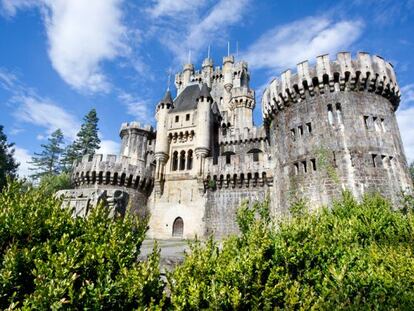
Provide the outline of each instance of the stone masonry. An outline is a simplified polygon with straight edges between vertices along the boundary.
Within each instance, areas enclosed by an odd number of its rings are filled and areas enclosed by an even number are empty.
[[[135,122],[122,124],[120,132],[122,144],[120,155],[100,155],[86,156],[74,166],[72,178],[75,189],[60,192],[67,205],[74,207],[77,214],[84,215],[102,198],[115,213],[125,213],[127,208],[141,215],[150,215],[148,237],[159,239],[204,237],[214,234],[217,239],[237,231],[236,210],[245,199],[252,203],[269,197],[272,213],[275,217],[286,212],[293,201],[302,198],[307,200],[311,208],[328,205],[345,189],[349,189],[358,199],[366,192],[379,192],[398,205],[401,191],[413,191],[395,114],[400,100],[400,93],[393,66],[379,57],[360,52],[354,60],[349,53],[343,52],[333,61],[327,55],[317,56],[315,66],[306,61],[298,64],[296,73],[288,70],[268,85],[262,97],[263,126],[258,127],[253,124],[253,110],[256,104],[254,91],[250,87],[250,75],[247,63],[242,61],[236,63],[233,56],[224,57],[222,67],[214,67],[211,59],[205,59],[200,70],[195,70],[193,64],[185,64],[183,70],[175,76],[177,95],[173,100],[169,89],[156,107],[156,130]]]

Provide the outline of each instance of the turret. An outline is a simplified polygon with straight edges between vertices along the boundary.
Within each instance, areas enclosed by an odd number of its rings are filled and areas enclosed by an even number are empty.
[[[213,73],[213,61],[211,58],[207,58],[203,61],[202,66],[202,70],[203,82],[207,84],[207,86],[211,88],[211,81]]]
[[[231,56],[224,57],[223,60],[223,66],[224,82],[224,86],[228,93],[229,92],[230,92],[233,86],[233,72],[234,56],[230,55]]]
[[[168,159],[168,150],[169,152],[167,129],[167,119],[168,111],[173,107],[173,103],[170,92],[168,89],[163,99],[158,104],[156,109],[157,131],[157,136],[155,148],[155,157],[157,165],[156,168],[156,180],[162,179],[162,175],[164,171],[165,164]]]
[[[210,145],[211,137],[211,124],[212,120],[211,115],[211,106],[213,102],[208,86],[204,83],[201,89],[198,99],[197,113],[198,117],[196,137],[197,137],[196,143],[196,147],[195,151],[198,158],[200,157],[198,173],[201,174],[204,166],[204,159],[209,153],[211,149]]]
[[[154,134],[153,129],[150,125],[141,126],[139,122],[132,122],[130,123],[123,123],[120,130],[121,146],[121,150],[120,155],[131,159],[131,164],[135,164],[139,162],[143,162],[145,164],[146,159],[147,145],[148,140],[150,140]]]

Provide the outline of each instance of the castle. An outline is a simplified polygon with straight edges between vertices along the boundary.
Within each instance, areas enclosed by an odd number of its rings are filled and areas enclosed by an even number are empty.
[[[412,190],[412,185],[395,114],[401,98],[393,66],[379,57],[360,52],[354,60],[350,53],[342,52],[332,61],[327,54],[317,57],[314,66],[307,61],[298,64],[296,73],[288,70],[268,85],[262,96],[263,127],[253,125],[253,110],[256,104],[255,92],[249,87],[250,75],[247,62],[235,62],[233,55],[224,57],[222,67],[214,67],[212,59],[205,59],[200,70],[196,70],[192,64],[185,64],[182,71],[175,76],[176,96],[173,100],[169,90],[156,106],[156,131],[150,126],[143,126],[136,122],[122,124],[120,131],[122,143],[120,155],[100,155],[86,156],[74,165],[72,179],[75,189],[62,191],[66,203],[74,207],[77,214],[84,215],[101,199],[105,199],[115,213],[124,213],[127,205],[138,214],[150,214],[148,237],[162,239],[204,237],[213,234],[218,238],[237,231],[235,212],[241,202],[246,199],[252,202],[269,198],[272,213],[275,217],[286,212],[291,202],[304,197],[312,208],[328,204],[340,196],[343,189],[348,189],[359,199],[365,192],[378,191],[397,204],[402,190]]]

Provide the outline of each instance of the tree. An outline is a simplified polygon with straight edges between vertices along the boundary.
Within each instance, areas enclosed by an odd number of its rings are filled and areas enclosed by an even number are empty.
[[[59,129],[55,130],[48,139],[48,144],[43,144],[40,146],[44,149],[39,153],[33,153],[36,155],[32,157],[32,161],[30,162],[34,167],[29,169],[37,171],[37,172],[30,176],[36,179],[40,178],[46,175],[56,175],[60,173],[62,169],[61,162],[61,157],[63,150],[62,146],[64,137],[62,131]]]
[[[63,160],[64,165],[66,171],[70,171],[72,166],[73,162],[80,159],[85,155],[90,155],[94,154],[96,150],[100,148],[100,140],[98,136],[98,123],[99,119],[97,116],[96,110],[92,109],[84,118],[84,122],[81,127],[80,131],[77,133],[77,137],[75,141],[65,149]]]
[[[17,174],[17,169],[19,165],[14,158],[14,143],[7,143],[7,137],[3,131],[4,126],[0,125],[0,192],[6,184],[7,177],[16,178]]]
[[[71,188],[71,183],[70,176],[67,172],[63,172],[57,175],[52,175],[50,174],[42,176],[40,180],[39,186],[43,191],[46,195],[50,195],[50,196],[54,195],[57,191]]]
[[[108,209],[101,206],[93,209],[87,218],[73,217],[70,209],[61,207],[61,201],[44,193],[42,189],[30,188],[26,191],[22,191],[20,182],[9,183],[0,196],[0,309],[47,310],[65,309],[70,310],[124,310],[151,309],[151,305],[162,303],[162,293],[164,286],[159,269],[159,251],[154,251],[146,261],[139,261],[138,257],[147,226],[147,222],[128,214],[123,218],[110,219]]]

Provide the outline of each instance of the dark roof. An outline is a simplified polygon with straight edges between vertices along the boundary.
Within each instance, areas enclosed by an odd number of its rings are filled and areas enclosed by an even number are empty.
[[[199,97],[201,97],[209,99],[209,98],[212,99],[209,88],[208,87],[206,83],[203,83],[203,85],[200,92]]]
[[[171,104],[173,103],[170,90],[167,90],[164,97],[161,102],[162,103],[167,104]]]
[[[200,89],[197,83],[186,87],[174,101],[174,109],[170,110],[171,113],[185,111],[195,109],[197,106],[197,100],[199,96],[200,92]]]

